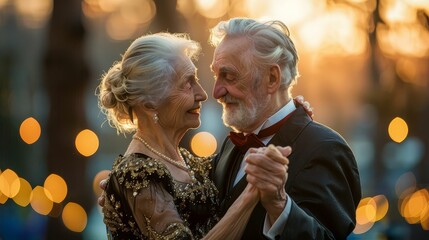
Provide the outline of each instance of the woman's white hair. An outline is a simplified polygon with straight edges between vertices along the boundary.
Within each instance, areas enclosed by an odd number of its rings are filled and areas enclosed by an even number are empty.
[[[158,33],[143,36],[134,40],[126,51],[122,56],[122,60],[114,63],[112,67],[102,77],[101,82],[97,90],[100,109],[106,114],[109,124],[117,129],[118,133],[132,132],[136,130],[137,124],[133,117],[133,107],[139,104],[144,104],[155,107],[159,105],[167,96],[177,76],[176,68],[179,61],[185,57],[192,59],[196,59],[201,49],[199,43],[192,40],[185,34]]]

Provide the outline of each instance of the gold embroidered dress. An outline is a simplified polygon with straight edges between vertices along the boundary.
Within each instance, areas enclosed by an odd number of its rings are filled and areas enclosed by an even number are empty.
[[[214,184],[209,178],[212,157],[204,158],[194,157],[185,149],[181,148],[180,152],[195,176],[191,183],[180,182],[174,179],[165,165],[160,161],[141,153],[136,153],[125,156],[119,156],[114,162],[105,192],[105,204],[103,208],[104,218],[109,237],[113,239],[200,239],[218,222],[218,193]]]

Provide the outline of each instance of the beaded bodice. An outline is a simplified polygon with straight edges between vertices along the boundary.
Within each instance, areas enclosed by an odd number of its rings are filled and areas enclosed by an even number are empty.
[[[194,157],[186,149],[180,148],[181,154],[193,172],[195,177],[190,183],[181,182],[174,179],[166,166],[159,160],[140,153],[136,153],[126,156],[120,156],[115,160],[105,193],[105,205],[103,209],[105,223],[112,236],[116,239],[198,239],[205,235],[218,221],[218,191],[209,177],[212,157],[204,158]],[[164,215],[156,213],[161,207]],[[169,205],[169,198],[173,203]],[[165,217],[171,215],[167,220]]]

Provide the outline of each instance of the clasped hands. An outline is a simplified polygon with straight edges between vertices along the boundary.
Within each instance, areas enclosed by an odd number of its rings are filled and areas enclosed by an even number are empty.
[[[283,211],[287,201],[287,197],[285,187],[288,177],[288,169],[289,159],[287,158],[291,153],[291,147],[282,147],[271,145],[266,147],[256,148],[251,148],[248,155],[245,160],[246,162],[245,171],[247,175],[246,179],[251,187],[246,189],[245,191],[257,191],[259,199],[267,212],[270,224],[273,224]]]

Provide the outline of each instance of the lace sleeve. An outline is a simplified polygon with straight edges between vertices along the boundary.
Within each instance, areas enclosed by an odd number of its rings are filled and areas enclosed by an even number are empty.
[[[137,224],[143,235],[151,239],[179,239],[184,238],[188,239],[192,238],[192,233],[185,225],[179,215],[174,203],[173,198],[160,183],[151,183],[145,188],[141,189],[139,193],[134,196],[131,190],[128,190],[126,194],[128,202]]]

